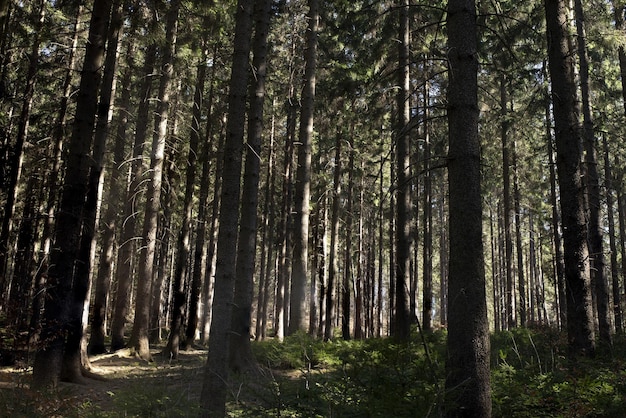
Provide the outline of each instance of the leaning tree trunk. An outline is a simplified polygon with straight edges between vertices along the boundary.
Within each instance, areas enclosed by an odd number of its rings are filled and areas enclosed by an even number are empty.
[[[589,257],[584,199],[584,185],[582,179],[582,137],[579,122],[579,108],[577,99],[574,56],[568,25],[568,10],[565,0],[545,0],[548,42],[548,54],[552,93],[552,100],[556,139],[557,163],[563,231],[565,276],[567,301],[567,320],[568,342],[571,355],[593,356],[595,348],[591,293]]]
[[[57,217],[55,236],[48,276],[57,285],[48,289],[48,298],[45,305],[44,322],[41,337],[45,343],[36,354],[33,372],[33,382],[35,386],[56,386],[60,377],[65,340],[65,335],[70,329],[70,311],[82,311],[84,300],[74,300],[73,288],[74,276],[73,272],[75,263],[79,258],[81,237],[82,215],[85,205],[91,159],[89,152],[92,144],[97,104],[98,88],[101,80],[105,47],[111,4],[111,0],[95,0],[90,23],[89,35],[82,72],[74,126],[68,148],[65,176],[62,195]],[[85,278],[77,277],[79,281],[84,282]]]
[[[291,292],[288,329],[290,335],[299,330],[306,331],[308,322],[304,314],[306,309],[306,296],[308,265],[308,243],[310,204],[311,163],[311,153],[313,133],[314,108],[316,80],[317,49],[319,25],[319,0],[308,0],[308,29],[306,33],[306,43],[304,85],[302,93],[302,106],[300,118],[298,159],[295,190],[295,214],[292,263]]]
[[[139,357],[146,360],[151,359],[149,348],[149,337],[148,333],[152,285],[157,242],[157,228],[160,205],[168,119],[169,119],[171,86],[174,70],[175,50],[180,0],[173,0],[167,13],[166,26],[166,46],[163,52],[159,93],[152,146],[152,152],[150,170],[150,178],[146,195],[146,207],[144,216],[138,281],[137,286],[137,296],[133,328],[129,343]]]
[[[223,179],[221,197],[214,296],[209,342],[208,357],[204,372],[200,403],[202,416],[225,416],[228,377],[229,373],[228,363],[235,278],[235,268],[237,248],[237,237],[239,214],[244,131],[246,112],[248,69],[252,27],[253,0],[239,0],[236,7],[234,47],[229,93],[227,129],[223,163]]]
[[[448,295],[449,307],[446,370],[446,417],[491,417],[489,327],[488,327],[482,235],[482,203],[481,198],[480,147],[478,133],[477,78],[478,64],[476,14],[475,2],[471,0],[449,0],[447,26],[448,32],[449,70],[448,105],[449,141],[448,167],[449,185],[449,224],[450,244]]]

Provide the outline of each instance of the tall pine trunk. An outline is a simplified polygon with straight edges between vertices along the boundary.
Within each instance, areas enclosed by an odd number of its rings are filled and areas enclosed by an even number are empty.
[[[571,355],[593,355],[595,348],[591,293],[589,257],[584,199],[584,185],[582,179],[582,135],[579,123],[579,110],[574,70],[575,64],[567,17],[568,13],[566,2],[562,0],[545,0],[545,9],[547,25],[549,66],[552,91],[552,100],[555,129],[557,161],[563,231],[565,276],[567,296],[567,320],[568,342]]]
[[[236,269],[237,237],[240,208],[240,184],[242,164],[244,131],[246,112],[248,74],[254,0],[239,0],[236,7],[234,48],[228,102],[228,117],[224,150],[222,184],[214,296],[209,342],[208,357],[204,372],[200,403],[201,407],[201,416],[222,417],[225,413],[229,371],[228,367],[233,299]]]
[[[489,326],[488,328],[482,236],[482,203],[481,198],[480,147],[478,134],[477,77],[478,66],[476,9],[474,0],[449,0],[447,21],[449,62],[448,112],[449,136],[448,170],[449,184],[449,226],[450,242],[448,296],[449,306],[446,369],[446,417],[491,417]]]
[[[304,85],[302,92],[302,105],[300,118],[298,160],[296,174],[295,197],[295,210],[292,264],[291,292],[288,330],[291,335],[298,330],[307,330],[308,321],[305,315],[306,307],[306,294],[308,275],[308,247],[311,175],[311,152],[313,136],[314,104],[315,98],[319,13],[319,0],[308,0],[309,11],[307,15],[308,27],[306,34],[306,43]]]
[[[153,137],[150,170],[150,178],[146,194],[146,205],[143,222],[138,281],[134,323],[129,343],[139,357],[145,360],[151,360],[148,334],[154,265],[157,248],[157,228],[161,197],[167,128],[169,118],[171,85],[174,72],[175,49],[178,24],[179,0],[173,0],[169,7],[166,19],[166,38],[161,67],[159,91],[155,122],[155,131]]]
[[[70,330],[71,311],[82,310],[84,300],[74,300],[73,289],[75,263],[80,259],[79,254],[81,239],[82,216],[86,199],[91,158],[90,153],[93,137],[97,104],[98,88],[101,81],[107,31],[111,6],[111,0],[95,0],[93,7],[89,31],[89,41],[86,49],[77,102],[77,108],[74,125],[67,152],[66,169],[61,200],[58,212],[49,272],[49,280],[57,285],[49,288],[45,307],[41,337],[46,344],[39,349],[36,355],[33,371],[33,382],[35,386],[56,386],[60,377],[66,332]]]

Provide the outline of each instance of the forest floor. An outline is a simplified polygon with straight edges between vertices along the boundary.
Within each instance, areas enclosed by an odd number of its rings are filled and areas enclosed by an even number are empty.
[[[32,376],[32,368],[4,367],[0,369],[0,416],[24,417],[106,417],[135,416],[139,417],[160,416],[195,416],[193,405],[197,406],[202,384],[202,376],[207,350],[195,350],[181,351],[177,361],[167,361],[161,355],[159,350],[152,350],[153,362],[146,362],[135,357],[127,350],[91,357],[92,371],[104,379],[88,379],[84,385],[80,384],[61,383],[57,391],[42,395],[30,390]]]

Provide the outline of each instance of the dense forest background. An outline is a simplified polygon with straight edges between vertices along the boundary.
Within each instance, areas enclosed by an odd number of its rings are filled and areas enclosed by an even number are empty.
[[[165,355],[172,359],[196,344],[210,347],[202,395],[204,408],[222,415],[229,371],[255,368],[249,340],[281,339],[301,332],[327,341],[388,337],[406,341],[414,328],[426,334],[448,328],[448,387],[472,377],[482,383],[456,400],[487,417],[488,379],[488,332],[545,326],[566,332],[570,356],[591,356],[599,349],[611,349],[614,336],[623,332],[624,282],[626,267],[626,203],[623,142],[626,106],[624,1],[497,1],[343,1],[305,0],[208,1],[176,0],[12,1],[0,1],[0,257],[1,361],[9,364],[35,353],[33,379],[43,385],[89,378],[89,355],[129,347],[142,359],[151,360],[150,349],[166,339]],[[462,358],[472,344],[470,366]]]

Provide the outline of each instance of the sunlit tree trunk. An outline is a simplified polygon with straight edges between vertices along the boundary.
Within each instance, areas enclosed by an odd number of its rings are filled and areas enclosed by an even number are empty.
[[[207,60],[204,53],[198,65],[194,95],[191,128],[189,132],[189,148],[187,158],[185,182],[185,192],[182,211],[183,215],[181,226],[177,241],[177,248],[172,288],[173,294],[173,301],[170,319],[170,332],[167,344],[163,353],[166,358],[177,358],[179,349],[184,317],[184,313],[187,299],[187,279],[190,275],[188,264],[188,260],[191,249],[191,241],[193,198],[196,179],[198,149],[200,140],[200,120],[202,116],[202,102],[204,91],[204,84],[207,65]]]
[[[339,241],[339,213],[341,196],[341,149],[342,139],[339,129],[336,134],[334,164],[333,175],[333,186],[330,228],[329,267],[328,279],[326,284],[325,317],[325,323],[324,340],[331,340],[333,337],[336,311],[335,306],[336,295],[335,290],[339,275],[339,266],[338,259],[339,253],[338,249]]]
[[[302,105],[300,117],[298,159],[296,171],[295,198],[295,209],[292,265],[291,288],[288,331],[291,335],[298,330],[306,330],[308,324],[305,315],[307,298],[306,294],[308,275],[308,247],[311,175],[311,152],[313,136],[314,106],[315,98],[317,54],[319,18],[319,0],[308,0],[308,28],[306,34],[305,66],[304,85],[302,92]]]
[[[142,244],[140,250],[139,272],[137,286],[137,296],[133,326],[129,344],[140,358],[147,360],[151,359],[148,334],[154,265],[157,248],[157,232],[158,216],[160,208],[168,119],[169,121],[171,85],[174,72],[174,62],[180,0],[173,0],[169,7],[166,19],[166,41],[162,60],[157,108],[155,116],[155,131],[153,136],[150,169],[150,180],[147,185],[146,202],[142,232]]]

